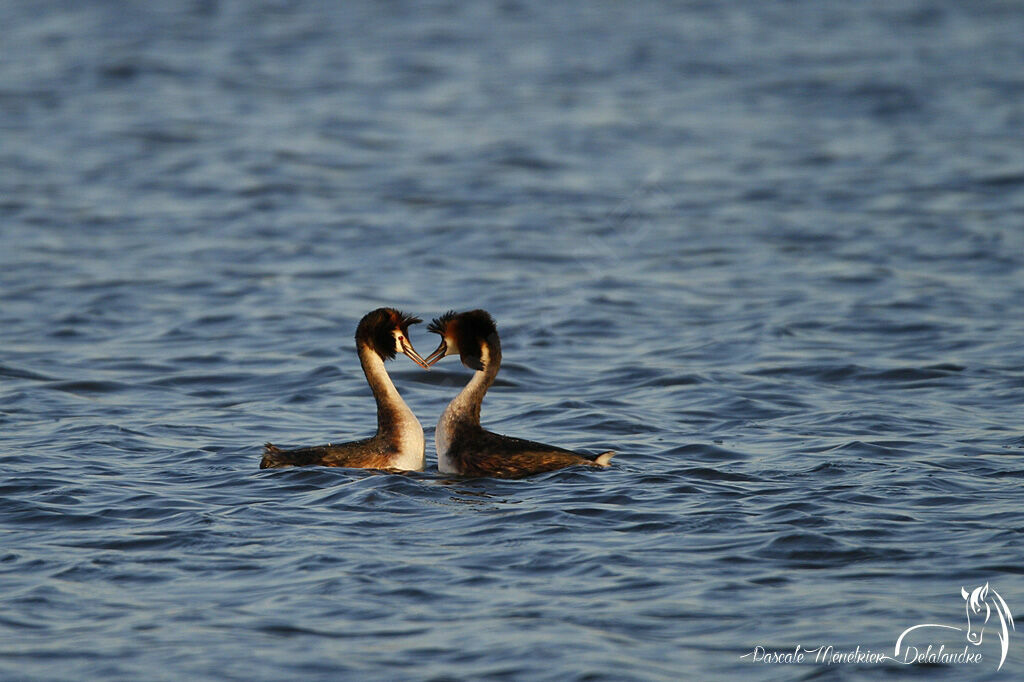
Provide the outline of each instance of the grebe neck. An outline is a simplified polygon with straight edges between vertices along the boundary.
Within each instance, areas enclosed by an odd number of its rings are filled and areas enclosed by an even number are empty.
[[[373,393],[377,405],[378,425],[378,433],[390,433],[402,428],[410,419],[419,425],[418,421],[395,387],[385,367],[383,359],[375,352],[366,346],[361,346],[358,352],[361,364],[368,383]]]
[[[485,369],[475,371],[469,382],[450,404],[447,410],[456,421],[479,425],[482,402],[487,391],[493,383],[500,369],[501,357],[500,347],[493,346],[486,342],[482,345],[481,354],[481,360]]]
[[[488,389],[493,383],[500,368],[501,356],[500,346],[495,339],[494,343],[488,342],[482,343],[481,358],[484,369],[476,371],[463,389],[449,404],[440,417],[435,432],[435,448],[437,453],[439,471],[443,473],[458,473],[458,467],[448,455],[456,430],[461,426],[480,427],[480,417],[482,401]]]

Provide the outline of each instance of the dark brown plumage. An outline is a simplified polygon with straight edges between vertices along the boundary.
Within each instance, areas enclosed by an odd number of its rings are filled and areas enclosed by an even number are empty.
[[[394,359],[396,355],[395,343],[392,333],[394,329],[400,329],[407,338],[409,325],[421,323],[421,319],[390,308],[379,308],[363,316],[357,328],[355,334],[357,349],[360,344],[364,344],[372,348],[385,361]]]
[[[500,341],[494,320],[486,310],[476,309],[459,314],[454,311],[450,311],[435,319],[428,325],[427,330],[440,335],[444,341],[447,335],[455,338],[462,363],[473,370],[484,370],[481,358],[482,343],[486,340],[490,345],[493,353],[496,349],[500,357]]]
[[[334,467],[385,469],[393,469],[396,444],[386,439],[375,436],[370,438],[342,444],[332,444],[287,450],[283,450],[270,443],[265,444],[262,459],[260,465],[260,469],[316,465]]]
[[[466,425],[457,429],[446,456],[461,475],[472,477],[519,478],[578,465],[598,467],[606,466],[593,461],[598,455],[586,455],[550,445],[493,433],[478,426]]]

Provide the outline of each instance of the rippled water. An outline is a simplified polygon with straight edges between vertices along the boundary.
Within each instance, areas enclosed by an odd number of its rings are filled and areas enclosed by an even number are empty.
[[[1024,631],[1012,632],[1005,666],[990,623],[977,665],[751,663],[747,652],[824,646],[889,652],[902,630],[922,622],[966,626],[960,588],[986,584],[1024,613],[1023,393],[1024,383],[1024,12],[1018,3],[897,2],[593,3],[574,9],[537,2],[351,4],[199,1],[171,3],[0,3],[0,458],[0,677],[13,680],[552,679],[1012,679],[1024,670]],[[403,476],[318,468],[258,471],[260,444],[306,445],[369,435],[375,416],[350,340],[360,315],[383,304],[431,317],[451,308],[485,307],[498,319],[506,363],[484,406],[484,422],[497,431],[581,449],[619,451],[610,471],[566,470],[519,481],[459,480],[437,474],[431,426],[469,373],[451,359],[427,373],[401,358],[392,365],[396,385],[427,428],[428,471]],[[963,649],[963,632],[919,637]],[[427,353],[436,339],[417,327],[412,340]]]

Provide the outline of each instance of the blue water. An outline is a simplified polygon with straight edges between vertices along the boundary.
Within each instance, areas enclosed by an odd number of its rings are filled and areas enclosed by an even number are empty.
[[[901,631],[918,623],[967,626],[960,589],[988,585],[1024,615],[1024,7],[1012,1],[564,3],[518,2],[195,2],[0,2],[0,667],[0,680],[355,680],[1012,679],[1024,676],[1024,627],[1011,632],[1004,667],[992,616],[976,664],[751,663],[754,647],[891,651]],[[429,318],[450,309],[487,308],[499,323],[506,363],[484,406],[484,424],[499,432],[617,456],[611,470],[566,470],[517,481],[455,479],[437,474],[432,425],[470,373],[451,358],[426,373],[401,357],[391,367],[396,384],[427,429],[427,472],[401,475],[334,469],[258,470],[260,444],[309,445],[367,436],[374,427],[373,404],[353,351],[353,328],[364,312],[386,304]],[[965,633],[938,629],[914,638],[963,649]],[[411,339],[425,355],[437,339],[418,326]]]

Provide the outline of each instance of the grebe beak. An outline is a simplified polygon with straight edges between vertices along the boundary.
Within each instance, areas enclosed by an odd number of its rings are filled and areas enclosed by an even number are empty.
[[[425,369],[429,369],[430,365],[418,354],[407,339],[403,338],[401,342],[403,353],[420,366]]]
[[[425,360],[428,366],[431,366],[441,359],[446,356],[447,350],[447,343],[443,338],[440,344]]]

